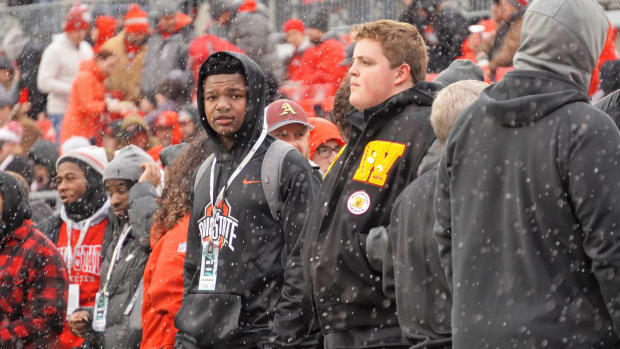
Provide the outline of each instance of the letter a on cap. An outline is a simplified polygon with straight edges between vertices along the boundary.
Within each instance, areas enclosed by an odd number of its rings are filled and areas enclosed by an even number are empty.
[[[282,107],[282,111],[281,115],[285,115],[290,114],[296,115],[297,114],[291,106],[291,105],[287,103],[283,103],[281,107]]]

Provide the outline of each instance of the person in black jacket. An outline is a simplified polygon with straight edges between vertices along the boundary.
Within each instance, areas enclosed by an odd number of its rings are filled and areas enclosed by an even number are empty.
[[[354,117],[349,117],[352,127],[349,142],[326,175],[303,232],[305,242],[302,255],[307,292],[311,297],[324,339],[324,348],[406,348],[411,345],[402,338],[394,303],[382,293],[382,273],[373,269],[367,258],[366,241],[370,228],[388,224],[393,202],[407,184],[417,177],[419,167],[435,139],[428,118],[434,95],[443,86],[424,81],[426,72],[426,50],[422,37],[413,25],[387,20],[361,24],[353,29],[352,38],[356,43],[350,75],[351,91],[349,100],[357,110]]]
[[[608,114],[612,119],[616,125],[616,126],[620,128],[620,90],[616,90],[593,104],[594,107]]]
[[[416,26],[419,30],[424,31],[426,27],[431,26],[433,30],[430,34],[425,34],[425,40],[429,48],[428,72],[437,73],[447,68],[449,64],[462,54],[462,47],[463,43],[469,34],[468,29],[468,22],[463,13],[457,8],[444,0],[414,0],[405,11],[400,20]]]
[[[587,92],[608,31],[608,22],[604,12],[596,2],[588,0],[539,0],[533,2],[525,13],[520,47],[514,59],[515,70],[509,73],[499,82],[483,91],[479,99],[461,114],[450,134],[438,170],[436,201],[436,233],[440,246],[440,257],[453,293],[453,348],[547,347],[552,348],[620,348],[620,233],[620,185],[620,132],[609,117],[588,104]]]
[[[301,272],[284,275],[287,259],[298,240],[306,215],[307,207],[313,199],[313,192],[320,184],[308,162],[298,151],[291,149],[284,157],[278,187],[282,205],[276,217],[272,215],[263,184],[262,165],[267,151],[276,140],[268,134],[264,116],[264,99],[265,79],[259,66],[247,56],[228,52],[218,52],[207,58],[200,69],[197,90],[199,113],[214,153],[203,173],[195,172],[196,182],[190,218],[184,273],[185,292],[182,306],[175,320],[175,325],[179,330],[174,348],[244,348],[283,347],[295,345],[300,338],[290,338],[289,333],[301,333],[294,328],[273,325],[274,313],[286,318],[289,327],[300,323],[302,304],[288,298],[282,290],[284,284],[292,284],[300,289]]]

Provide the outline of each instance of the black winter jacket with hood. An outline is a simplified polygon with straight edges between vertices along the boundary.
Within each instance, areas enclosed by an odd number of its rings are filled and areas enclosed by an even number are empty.
[[[353,124],[350,141],[327,175],[310,212],[309,220],[304,228],[305,245],[303,253],[304,273],[324,338],[325,348],[407,347],[400,333],[394,303],[382,293],[381,273],[371,267],[366,257],[366,238],[370,229],[376,226],[388,224],[393,202],[407,184],[416,177],[419,166],[435,138],[428,119],[432,102],[436,92],[441,88],[441,84],[422,82],[409,89],[393,96],[381,104],[363,111],[363,125]]]
[[[620,187],[618,179],[620,171],[620,133],[610,118],[587,103],[587,93],[593,69],[602,50],[608,25],[605,15],[596,2],[588,0],[547,0],[533,2],[525,13],[521,45],[514,61],[516,69],[498,83],[484,90],[479,100],[461,114],[449,137],[439,168],[436,202],[437,225],[435,229],[440,245],[440,255],[453,291],[453,348],[547,347],[552,348],[619,348],[620,302]]]
[[[179,330],[176,342],[180,348],[261,348],[269,342],[275,313],[281,308],[289,309],[301,306],[281,296],[285,262],[297,240],[306,217],[307,207],[313,198],[313,192],[319,184],[308,161],[297,151],[288,152],[284,160],[279,186],[283,204],[279,217],[272,218],[261,183],[261,165],[266,151],[275,138],[268,135],[248,163],[225,191],[222,215],[217,224],[221,226],[220,239],[225,241],[219,249],[216,285],[214,291],[198,290],[202,248],[202,242],[207,232],[203,224],[211,203],[210,192],[211,169],[207,169],[199,180],[198,187],[193,197],[184,270],[185,291],[183,303],[174,323]],[[264,76],[258,65],[246,56],[228,52],[219,52],[210,56],[200,68],[197,95],[199,101],[204,101],[204,83],[208,76],[208,65],[228,56],[240,61],[243,67],[247,89],[247,104],[244,121],[230,150],[226,149],[207,121],[203,102],[198,102],[201,121],[208,135],[216,159],[213,183],[215,196],[229,179],[242,160],[258,140],[264,128]],[[287,341],[275,333],[276,341],[268,344],[276,346]],[[227,223],[225,232],[223,223]]]

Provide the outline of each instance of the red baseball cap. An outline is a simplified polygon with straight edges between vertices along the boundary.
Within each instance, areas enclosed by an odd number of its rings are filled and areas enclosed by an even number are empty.
[[[154,122],[154,128],[161,128],[159,127],[168,128],[172,128],[178,121],[178,115],[176,112],[168,110],[163,112],[159,115],[157,117]]]
[[[269,132],[286,125],[296,123],[304,125],[309,129],[314,128],[310,123],[309,125],[307,116],[303,108],[293,101],[286,99],[282,99],[273,102],[266,107],[266,116]]]

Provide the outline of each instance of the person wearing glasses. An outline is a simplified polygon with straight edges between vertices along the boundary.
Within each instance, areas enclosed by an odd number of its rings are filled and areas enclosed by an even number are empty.
[[[325,174],[333,161],[335,160],[338,154],[345,143],[336,125],[327,119],[314,117],[307,120],[313,128],[309,131],[309,159],[320,167],[321,172]]]

